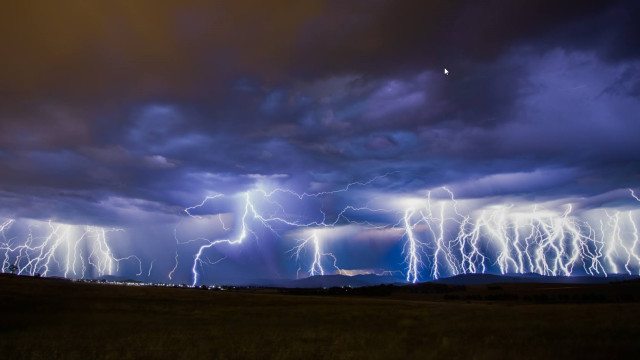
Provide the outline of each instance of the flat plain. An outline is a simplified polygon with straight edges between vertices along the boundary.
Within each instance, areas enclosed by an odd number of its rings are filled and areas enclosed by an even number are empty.
[[[130,359],[134,358],[211,359],[539,359],[546,358],[583,359],[635,358],[640,350],[640,282],[592,285],[544,284],[506,284],[466,286],[422,285],[410,287],[381,286],[359,292],[339,289],[294,291],[274,289],[240,289],[219,291],[184,288],[129,286],[77,282],[0,274],[0,359]]]

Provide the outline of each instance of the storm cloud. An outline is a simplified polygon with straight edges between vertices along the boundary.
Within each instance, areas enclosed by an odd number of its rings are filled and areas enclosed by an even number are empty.
[[[55,2],[6,2],[0,6],[0,42],[4,51],[0,61],[0,211],[5,217],[112,226],[147,226],[184,221],[184,209],[215,193],[230,196],[259,186],[286,187],[299,193],[338,190],[350,183],[385,176],[367,186],[367,197],[413,194],[447,185],[461,197],[523,196],[530,198],[590,197],[626,188],[637,188],[640,178],[640,51],[638,22],[640,7],[635,1],[269,1],[219,2],[215,1]],[[351,195],[345,195],[335,202],[343,206]],[[140,242],[152,241],[139,234]]]

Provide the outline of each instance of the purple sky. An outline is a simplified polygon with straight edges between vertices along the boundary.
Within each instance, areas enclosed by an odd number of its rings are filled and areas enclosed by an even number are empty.
[[[171,269],[175,250],[174,228],[190,220],[183,210],[212,194],[224,194],[229,198],[212,205],[211,213],[234,213],[239,205],[233,197],[257,186],[311,193],[345,188],[349,183],[387,176],[320,202],[290,203],[291,210],[313,219],[321,208],[330,214],[352,203],[359,206],[375,199],[424,195],[425,190],[446,186],[462,199],[521,198],[537,201],[585,197],[583,208],[596,208],[628,197],[625,188],[640,188],[640,5],[635,1],[307,1],[276,2],[150,1],[95,3],[44,2],[6,2],[0,5],[0,40],[4,54],[0,59],[0,216],[7,218],[124,228],[129,233],[126,249],[144,258],[145,268],[153,257],[160,269]],[[295,264],[284,265],[290,243],[267,234],[261,244],[237,249],[215,271],[220,274],[238,273],[245,269],[270,269],[272,276],[288,276]],[[384,262],[399,268],[401,245],[373,240],[377,235],[345,231],[350,240],[334,250],[355,260],[347,268],[381,267]],[[394,221],[369,211],[352,215],[362,221]],[[191,224],[186,232],[208,232]],[[182,250],[188,264],[194,249]]]

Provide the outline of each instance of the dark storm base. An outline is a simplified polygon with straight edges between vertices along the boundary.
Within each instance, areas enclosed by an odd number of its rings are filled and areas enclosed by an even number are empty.
[[[389,359],[470,358],[487,359],[510,358],[623,358],[640,351],[640,282],[632,281],[607,284],[501,284],[468,286],[435,284],[422,284],[405,287],[381,286],[369,291],[351,292],[338,289],[312,290],[246,289],[231,291],[149,287],[135,287],[71,282],[63,280],[0,275],[0,353],[4,359],[77,359],[170,358]]]

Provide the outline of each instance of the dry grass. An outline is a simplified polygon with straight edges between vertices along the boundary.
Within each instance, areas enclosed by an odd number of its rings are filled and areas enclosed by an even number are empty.
[[[0,357],[4,359],[28,358],[35,359],[126,359],[130,358],[305,359],[443,359],[560,358],[621,358],[640,351],[640,303],[566,304],[536,304],[517,302],[450,302],[388,297],[377,298],[281,295],[272,293],[222,292],[187,289],[126,287],[92,284],[81,284],[58,280],[0,276]]]

